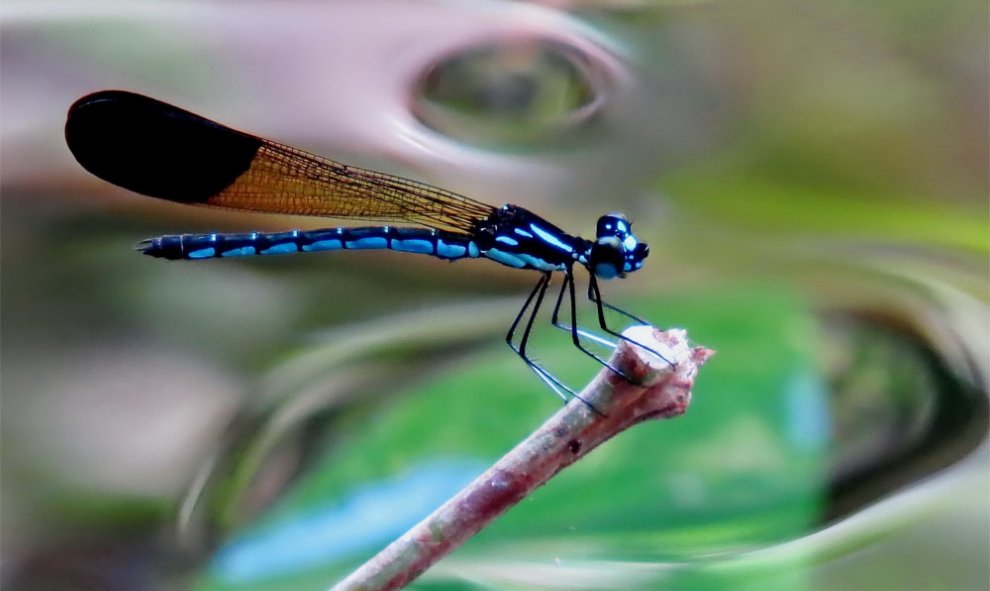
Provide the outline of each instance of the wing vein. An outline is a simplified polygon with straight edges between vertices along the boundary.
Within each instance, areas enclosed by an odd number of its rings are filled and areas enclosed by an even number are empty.
[[[458,194],[408,179],[347,165],[261,138],[261,145],[249,168],[230,185],[207,201],[211,205],[262,212],[382,221],[403,221],[443,230],[469,233],[497,211],[494,207]]]

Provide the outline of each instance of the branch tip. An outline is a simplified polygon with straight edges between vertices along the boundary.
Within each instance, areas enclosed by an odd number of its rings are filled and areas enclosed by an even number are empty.
[[[698,368],[714,355],[714,351],[701,347],[690,347],[686,331],[682,329],[663,331],[647,326],[635,326],[623,332],[624,339],[614,351],[609,363],[631,379],[627,380],[605,367],[580,394],[474,481],[430,515],[334,587],[331,591],[365,591],[392,590],[401,588],[557,473],[615,435],[635,424],[649,419],[674,417],[684,413],[691,401],[691,392]]]

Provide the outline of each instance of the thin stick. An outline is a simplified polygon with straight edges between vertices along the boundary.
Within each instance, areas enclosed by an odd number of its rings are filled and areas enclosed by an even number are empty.
[[[634,385],[604,368],[579,395],[586,403],[574,399],[490,468],[442,506],[332,588],[332,591],[379,591],[400,589],[564,468],[576,461],[605,441],[633,425],[645,420],[676,417],[684,413],[691,400],[691,390],[698,367],[707,361],[715,352],[700,347],[689,349],[685,331],[677,329],[661,332],[651,327],[639,326],[627,330],[622,334],[676,361],[669,365],[650,353],[625,341],[620,342],[611,359],[612,365],[641,385]]]

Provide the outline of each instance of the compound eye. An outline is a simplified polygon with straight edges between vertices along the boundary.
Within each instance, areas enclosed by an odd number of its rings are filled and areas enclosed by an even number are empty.
[[[596,234],[598,238],[604,238],[610,236],[616,236],[623,240],[630,231],[631,225],[624,214],[613,212],[600,217],[598,221]]]

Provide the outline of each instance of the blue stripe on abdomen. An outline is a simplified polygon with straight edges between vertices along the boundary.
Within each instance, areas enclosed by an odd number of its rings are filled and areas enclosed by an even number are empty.
[[[343,249],[343,242],[339,239],[322,239],[311,242],[310,243],[301,245],[301,250],[305,252],[328,251]]]
[[[283,254],[291,254],[299,251],[299,245],[294,241],[285,241],[287,242],[277,243],[257,252],[262,255]],[[245,247],[240,247],[235,249],[224,251],[220,256],[231,256],[226,253],[239,251]]]
[[[221,256],[226,257],[251,256],[257,254],[256,248],[252,246],[243,246],[245,247],[236,248],[222,252]]]
[[[258,232],[230,234],[172,235],[145,240],[137,247],[146,254],[165,259],[199,259],[221,257],[235,257],[343,250],[389,250],[429,255],[448,260],[481,256],[477,246],[467,236],[438,230],[386,226],[382,227],[339,228],[304,231],[296,230],[274,233],[262,233]]]
[[[473,246],[474,253],[472,257],[478,257],[477,248],[472,241],[468,245],[460,244],[453,244],[439,237],[436,242],[436,256],[446,259],[452,260],[465,257],[468,253],[469,247]]]
[[[346,249],[361,250],[369,250],[384,249],[388,248],[388,239],[380,236],[370,236],[355,239],[353,240],[345,240],[344,244]]]
[[[216,254],[216,249],[211,247],[206,248],[198,249],[192,251],[188,253],[187,257],[190,259],[197,259],[214,257]]]
[[[423,239],[393,239],[391,243],[391,249],[397,251],[424,254],[435,254],[435,241]]]

